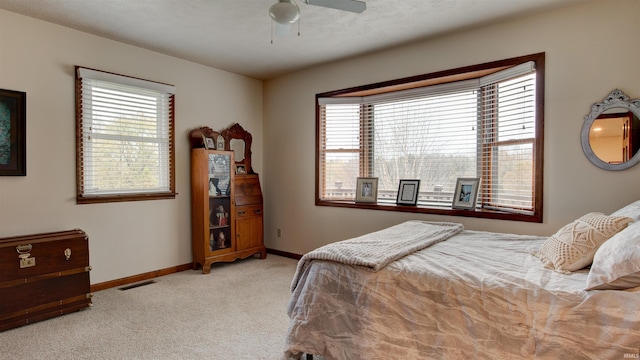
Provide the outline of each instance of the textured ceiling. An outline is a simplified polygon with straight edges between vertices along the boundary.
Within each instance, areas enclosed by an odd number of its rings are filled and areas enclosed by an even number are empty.
[[[267,11],[277,0],[0,0],[0,8],[177,57],[257,79],[266,79],[319,64],[383,49],[453,31],[578,3],[587,0],[366,0],[367,8],[361,15],[306,4],[301,0],[296,0],[301,12],[300,35],[296,36],[298,26],[294,25],[290,34],[283,36],[272,36],[272,23]]]

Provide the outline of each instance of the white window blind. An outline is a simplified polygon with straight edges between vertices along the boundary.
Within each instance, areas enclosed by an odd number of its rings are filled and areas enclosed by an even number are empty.
[[[536,75],[533,62],[527,62],[481,78],[361,97],[336,96],[318,98],[319,116],[319,200],[334,201],[354,201],[357,177],[378,177],[378,204],[395,203],[400,179],[421,179],[418,205],[428,207],[450,207],[457,177],[478,177],[482,179],[477,204],[481,207],[515,212],[532,213],[534,204],[534,152],[536,119],[535,114]]]
[[[136,195],[145,194],[174,193],[174,169],[173,86],[84,68],[77,68],[79,99],[79,160],[78,173],[79,197]]]

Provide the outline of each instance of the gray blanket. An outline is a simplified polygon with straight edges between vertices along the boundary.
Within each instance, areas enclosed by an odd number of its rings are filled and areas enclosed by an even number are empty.
[[[373,271],[377,271],[393,261],[447,239],[457,234],[463,230],[463,225],[458,223],[438,222],[432,222],[412,220],[375,232],[358,237],[325,245],[306,254],[299,260],[291,286],[291,291],[294,291],[302,274],[312,260],[325,260],[365,267]]]

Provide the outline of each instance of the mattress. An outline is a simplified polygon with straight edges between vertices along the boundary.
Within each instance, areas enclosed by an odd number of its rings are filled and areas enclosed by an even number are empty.
[[[321,355],[328,359],[534,359],[620,359],[640,354],[640,287],[624,290],[608,290],[584,291],[588,269],[566,275],[545,268],[540,260],[532,255],[532,251],[539,248],[545,237],[462,230],[457,235],[394,261],[378,271],[359,266],[324,260],[313,260],[300,275],[288,306],[290,323],[286,339],[286,356],[298,359],[303,353]]]

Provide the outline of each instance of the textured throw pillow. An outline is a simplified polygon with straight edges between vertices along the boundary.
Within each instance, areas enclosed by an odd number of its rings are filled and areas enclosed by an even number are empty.
[[[547,267],[552,268],[558,272],[567,273],[581,269],[592,263],[596,250],[608,239],[625,228],[633,219],[626,217],[609,216],[601,213],[589,213],[571,223],[566,225],[553,235],[546,240],[540,248],[537,255]]]
[[[594,259],[587,280],[587,285],[586,290],[626,289],[640,286],[640,222],[635,222],[622,231],[615,235],[601,246],[595,254]]]

